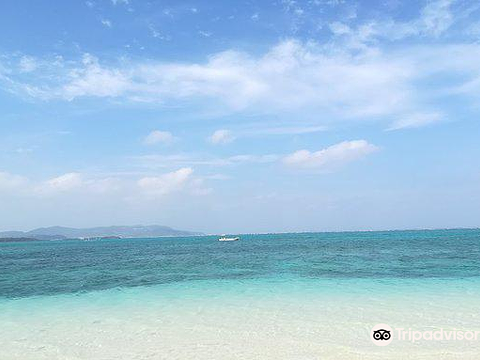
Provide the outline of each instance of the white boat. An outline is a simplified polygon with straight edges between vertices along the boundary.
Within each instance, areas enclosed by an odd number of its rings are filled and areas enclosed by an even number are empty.
[[[219,241],[237,241],[241,239],[237,236],[238,237],[227,237],[226,235],[222,235],[218,240]]]

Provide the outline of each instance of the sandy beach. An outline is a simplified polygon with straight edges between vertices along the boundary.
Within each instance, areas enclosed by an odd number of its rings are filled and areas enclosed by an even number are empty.
[[[370,330],[373,325],[386,322],[393,328],[412,328],[420,330],[451,329],[480,329],[480,320],[477,309],[480,298],[480,286],[476,282],[435,281],[387,283],[364,281],[308,281],[293,283],[256,280],[239,283],[208,281],[185,285],[166,285],[143,288],[104,291],[79,295],[65,295],[4,301],[0,305],[0,358],[13,360],[72,359],[80,360],[149,359],[374,359],[477,359],[480,351],[480,341],[420,341],[416,343],[395,340],[387,347],[374,346],[370,338]]]

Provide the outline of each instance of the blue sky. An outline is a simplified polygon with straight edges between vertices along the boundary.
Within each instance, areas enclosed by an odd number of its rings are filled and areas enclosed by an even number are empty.
[[[28,229],[39,226],[60,225],[77,227],[116,224],[160,224],[207,232],[251,232],[468,227],[480,227],[480,107],[480,5],[476,1],[444,0],[422,1],[347,1],[337,0],[279,1],[190,1],[91,0],[87,1],[5,1],[0,16],[0,229]]]

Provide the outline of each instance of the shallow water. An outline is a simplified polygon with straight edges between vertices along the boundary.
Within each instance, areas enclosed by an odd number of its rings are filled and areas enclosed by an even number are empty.
[[[388,347],[376,347],[369,338],[372,325],[387,322],[392,328],[480,330],[480,230],[444,230],[431,231],[334,233],[304,234],[244,235],[240,242],[220,243],[214,237],[83,241],[66,241],[0,244],[0,359],[326,359],[381,359],[385,358],[446,359],[478,359],[480,341],[421,341],[417,343],[394,340]]]

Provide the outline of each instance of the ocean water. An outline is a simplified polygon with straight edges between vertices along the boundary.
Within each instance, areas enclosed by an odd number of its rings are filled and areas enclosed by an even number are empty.
[[[0,244],[0,359],[12,360],[47,359],[381,359],[480,359],[480,337],[475,341],[394,341],[386,347],[375,346],[370,339],[370,330],[375,324],[386,323],[392,327],[417,330],[458,329],[466,331],[480,331],[480,230],[438,230],[434,231],[407,231],[245,235],[237,242],[218,242],[216,237],[144,239],[78,240]]]

